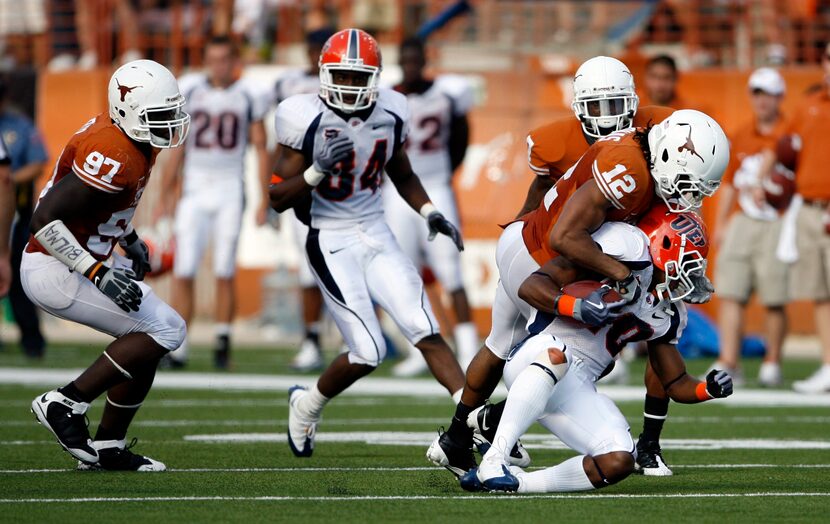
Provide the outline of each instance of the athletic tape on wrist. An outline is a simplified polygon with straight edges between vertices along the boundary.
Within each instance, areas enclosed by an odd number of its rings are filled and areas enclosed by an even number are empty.
[[[431,202],[427,202],[420,208],[419,213],[424,219],[428,219],[429,215],[433,213],[438,211],[436,207]]]
[[[713,398],[709,393],[706,388],[707,384],[705,382],[701,382],[697,384],[695,391],[696,397],[699,401],[704,402],[702,401],[707,401]]]
[[[320,184],[325,177],[324,173],[322,173],[316,170],[313,165],[304,172],[303,177],[307,184],[313,187],[315,187]]]

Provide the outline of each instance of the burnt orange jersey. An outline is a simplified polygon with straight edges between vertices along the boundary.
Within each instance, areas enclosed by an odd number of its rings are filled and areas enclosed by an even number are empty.
[[[593,181],[611,205],[607,215],[607,221],[630,221],[640,216],[649,209],[656,198],[652,177],[641,147],[634,137],[638,127],[626,130],[616,132],[594,143],[570,170],[564,174],[546,194],[539,207],[518,219],[524,222],[523,233],[524,242],[530,254],[540,266],[557,255],[550,245],[551,231],[570,197],[584,184]]]
[[[40,199],[58,182],[64,177],[73,174],[92,189],[112,195],[100,208],[91,209],[81,218],[64,221],[67,227],[81,244],[97,259],[102,261],[109,258],[116,243],[125,232],[148,181],[157,150],[148,148],[146,153],[120,129],[112,123],[108,114],[103,113],[86,123],[68,142],[56,163],[52,177],[41,193]],[[27,250],[49,254],[32,235]]]
[[[531,169],[537,176],[550,176],[557,181],[587,151],[589,144],[584,135],[580,122],[571,116],[561,118],[535,129],[528,134],[527,139],[528,162]],[[645,127],[650,124],[657,124],[669,116],[674,110],[668,107],[656,106],[646,106],[638,109],[633,122],[633,127]]]
[[[787,133],[794,133],[800,136],[802,145],[799,153],[796,174],[796,191],[807,200],[830,200],[830,182],[826,173],[827,167],[830,163],[830,149],[827,145],[827,131],[830,127],[830,95],[826,89],[807,95],[794,113],[795,117],[792,119]]]

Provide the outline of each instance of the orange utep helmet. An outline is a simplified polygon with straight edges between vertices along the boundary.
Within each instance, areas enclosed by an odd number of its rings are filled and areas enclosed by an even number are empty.
[[[350,28],[338,32],[331,36],[324,45],[319,59],[320,79],[320,95],[328,105],[346,113],[350,113],[371,107],[377,99],[380,73],[382,69],[382,59],[379,47],[375,39],[367,33],[359,29]],[[334,82],[332,73],[336,71],[348,71],[367,74],[366,86],[342,85]],[[346,101],[346,97],[354,96],[354,100],[350,102]]]

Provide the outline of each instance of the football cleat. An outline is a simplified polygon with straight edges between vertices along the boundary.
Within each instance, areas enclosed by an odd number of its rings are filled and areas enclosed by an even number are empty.
[[[39,423],[51,431],[63,448],[75,458],[86,463],[96,463],[99,459],[99,455],[93,444],[88,431],[88,420],[85,414],[89,408],[89,403],[76,402],[68,398],[55,389],[36,397],[31,404],[31,409]]]
[[[796,392],[808,394],[821,393],[830,392],[830,364],[825,364],[820,368],[816,372],[806,379],[793,382],[793,388]]]
[[[519,485],[519,480],[510,470],[506,462],[506,458],[500,453],[495,452],[483,459],[477,471],[477,477],[487,491],[517,492]]]
[[[321,350],[318,344],[309,339],[304,339],[300,347],[300,350],[292,361],[289,366],[293,371],[305,372],[322,369],[324,364]]]
[[[457,477],[460,477],[477,466],[471,447],[467,447],[454,442],[450,437],[448,433],[441,428],[438,435],[433,441],[427,451],[426,456],[433,464],[446,468]]]
[[[474,410],[468,415],[467,422],[467,426],[474,430],[473,440],[475,445],[481,456],[484,456],[490,448],[492,440],[495,438],[498,422],[492,422],[488,420],[492,404],[486,404]],[[520,442],[522,441],[518,441],[513,447],[507,460],[509,464],[523,468],[529,466],[531,462],[530,455]]]
[[[136,444],[137,439],[133,438],[130,444],[126,445],[125,440],[96,441],[92,444],[98,452],[99,460],[97,464],[87,464],[79,461],[77,469],[84,471],[102,470],[107,471],[127,471],[150,472],[158,472],[167,470],[165,464],[154,459],[133,453],[129,450]]]
[[[318,420],[311,420],[299,414],[296,405],[299,399],[307,394],[307,388],[297,385],[288,389],[289,412],[288,421],[288,442],[291,450],[296,457],[310,457],[313,453],[316,428]]]
[[[647,476],[672,476],[673,472],[666,464],[662,456],[662,451],[658,441],[647,441],[640,438],[637,443],[636,450],[637,450],[636,465],[636,471]]]
[[[464,490],[472,492],[483,492],[487,490],[478,478],[478,468],[474,467],[459,478],[460,485]]]

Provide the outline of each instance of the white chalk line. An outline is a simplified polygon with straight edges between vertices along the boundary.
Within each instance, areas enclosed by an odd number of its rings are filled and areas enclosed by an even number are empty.
[[[14,499],[8,498],[0,499],[0,503],[8,504],[21,503],[51,503],[138,502],[178,502],[233,501],[248,502],[255,501],[278,502],[305,501],[327,502],[366,501],[395,501],[451,500],[500,501],[510,501],[536,499],[570,499],[574,500],[585,499],[678,499],[701,498],[747,498],[770,497],[829,497],[830,492],[759,492],[755,493],[680,493],[658,494],[532,494],[525,495],[512,494],[501,496],[492,494],[478,495],[460,495],[438,496],[431,495],[351,496],[191,496],[145,497],[90,497],[68,498],[36,498]]]

